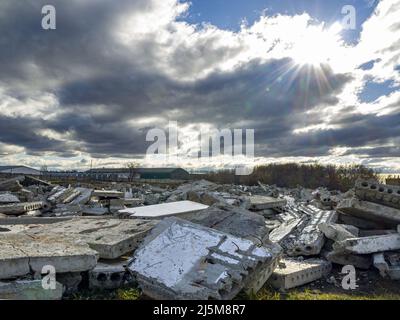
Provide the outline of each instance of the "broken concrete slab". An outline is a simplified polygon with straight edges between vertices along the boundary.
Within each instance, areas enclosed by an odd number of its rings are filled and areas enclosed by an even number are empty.
[[[36,227],[29,230],[29,234],[34,236],[43,234],[50,235],[59,234],[83,243],[87,243],[91,248],[99,253],[101,259],[115,259],[136,249],[139,244],[147,234],[157,223],[157,221],[153,221],[138,219],[121,220],[119,219],[94,219],[82,217],[48,225]]]
[[[266,228],[265,219],[260,215],[242,208],[240,208],[223,204],[216,204],[206,209],[195,213],[184,214],[180,217],[197,224],[231,234],[235,236],[251,240],[261,244],[268,240],[268,229]]]
[[[20,201],[18,197],[12,194],[8,193],[4,193],[0,194],[0,204],[6,204],[15,203],[19,203]]]
[[[361,238],[353,238],[338,242],[333,245],[334,250],[340,252],[348,252],[356,254],[368,254],[387,251],[396,250],[400,250],[400,233],[386,235],[365,237]]]
[[[384,229],[388,226],[385,223],[381,222],[368,220],[363,218],[357,217],[350,215],[344,213],[339,210],[336,211],[340,214],[339,215],[338,222],[343,223],[341,224],[351,225],[361,230],[378,229]]]
[[[287,236],[291,234],[296,227],[301,223],[302,219],[300,218],[294,218],[288,221],[284,221],[281,225],[270,232],[269,237],[270,241],[277,243],[279,243],[284,240]]]
[[[79,192],[79,194],[75,199],[70,202],[71,205],[83,205],[87,204],[90,200],[93,192],[93,189],[87,188],[79,187],[74,189]]]
[[[319,279],[324,276],[328,275],[330,272],[332,267],[330,262],[324,260],[318,259],[311,259],[300,261],[289,259],[283,259],[279,264],[277,269],[273,273],[268,282],[270,284],[276,289],[285,290],[297,287],[314,281]]]
[[[393,280],[400,280],[400,252],[386,252],[384,253],[377,253],[373,255],[373,262],[374,266],[378,269],[382,277],[388,277]]]
[[[29,211],[32,211],[40,209],[46,206],[45,202],[40,201],[36,201],[38,202],[31,202],[17,203],[2,205],[0,205],[0,213],[2,213],[8,215],[20,215],[25,213]]]
[[[119,213],[126,214],[130,214],[130,218],[154,219],[158,219],[166,217],[171,216],[186,214],[196,212],[207,209],[209,206],[194,202],[190,201],[179,201],[175,202],[172,202],[154,205],[140,207],[130,208],[119,210]]]
[[[354,234],[350,232],[339,224],[332,224],[322,223],[318,225],[319,230],[321,230],[327,238],[332,240],[335,241],[340,241],[345,240],[351,238],[357,237],[357,234]]]
[[[56,289],[44,289],[41,280],[19,280],[21,281],[7,282],[0,282],[0,300],[61,300],[63,293],[63,287],[60,283],[56,282]]]
[[[114,198],[124,198],[124,192],[122,192],[114,190],[94,190],[92,195],[99,198],[109,199]]]
[[[155,227],[136,252],[132,261],[127,267],[137,276],[137,280],[145,295],[157,299],[196,299],[200,300],[215,299],[232,299],[253,280],[250,276],[258,266],[272,265],[274,259],[273,254],[266,248],[262,246],[257,246],[254,242],[212,229],[208,228],[174,217],[170,217],[163,220]]]
[[[259,211],[260,210],[276,208],[285,206],[287,203],[286,199],[280,198],[268,197],[270,196],[253,195],[255,196],[246,197],[249,202],[249,210]]]
[[[383,235],[396,233],[396,230],[387,229],[383,230],[375,229],[373,230],[360,230],[359,236],[362,237],[374,236],[379,235]]]
[[[322,210],[310,205],[300,205],[296,208],[292,208],[292,210],[299,210],[308,218],[302,220],[301,224],[295,228],[294,232],[293,232],[279,243],[286,251],[287,255],[292,256],[297,256],[304,255],[306,256],[319,254],[325,242],[325,235],[319,230],[318,225],[322,223],[336,223],[337,215],[335,211]]]
[[[0,181],[0,191],[6,191],[15,192],[20,191],[23,187],[20,182],[24,180],[26,178],[23,176],[17,176],[6,180]]]
[[[372,260],[371,255],[359,255],[347,253],[332,251],[324,254],[324,257],[329,261],[336,264],[343,265],[352,265],[356,268],[360,269],[367,270],[371,267],[372,263]]]
[[[337,210],[346,214],[351,215],[380,223],[384,223],[385,225],[395,227],[400,223],[400,210],[379,204],[366,201],[362,201],[355,198],[345,199],[337,205]]]
[[[32,271],[40,273],[44,265],[53,265],[57,273],[70,272],[77,272],[86,271],[93,268],[97,262],[98,256],[97,252],[89,248],[89,246],[72,240],[68,237],[60,234],[44,235],[45,234],[37,235],[27,234],[27,232],[20,233],[0,233],[0,279],[6,279],[26,275]]]

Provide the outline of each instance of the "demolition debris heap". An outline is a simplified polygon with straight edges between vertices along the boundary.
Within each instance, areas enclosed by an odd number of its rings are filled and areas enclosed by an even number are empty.
[[[138,287],[144,295],[156,299],[232,299],[241,292],[255,293],[267,284],[279,290],[288,290],[331,275],[332,265],[352,265],[361,270],[375,270],[383,277],[400,281],[400,187],[380,184],[375,181],[358,180],[353,190],[343,193],[323,189],[311,190],[303,188],[287,189],[261,184],[256,186],[220,185],[203,180],[182,184],[177,187],[167,186],[162,187],[148,184],[136,185],[125,183],[57,185],[29,176],[18,176],[0,182],[0,299],[60,299],[83,289],[99,289],[110,290],[126,286]],[[56,273],[56,290],[44,290],[41,278],[48,273],[47,266],[52,266]]]

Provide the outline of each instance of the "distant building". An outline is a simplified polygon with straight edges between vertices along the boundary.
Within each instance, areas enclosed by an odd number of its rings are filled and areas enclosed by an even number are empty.
[[[4,174],[23,175],[32,175],[37,176],[41,175],[41,172],[38,170],[25,166],[0,166],[0,174]]]
[[[92,177],[93,179],[104,180],[122,180],[135,179],[158,180],[168,179],[173,180],[190,180],[190,174],[186,170],[179,168],[116,168],[101,168],[99,169],[92,169],[85,172],[84,175]]]

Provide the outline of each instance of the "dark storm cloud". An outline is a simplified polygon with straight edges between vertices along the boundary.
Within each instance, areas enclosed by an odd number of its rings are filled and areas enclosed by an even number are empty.
[[[42,86],[43,93],[54,93],[59,103],[57,112],[46,120],[31,118],[12,118],[0,115],[0,142],[24,147],[29,154],[39,154],[44,151],[53,152],[65,157],[73,157],[77,151],[90,153],[94,157],[142,155],[148,146],[145,140],[147,125],[136,124],[137,119],[149,117],[159,118],[165,122],[175,120],[181,125],[206,122],[221,128],[255,128],[256,156],[325,156],[333,146],[361,147],[371,142],[382,142],[399,135],[399,116],[343,115],[332,120],[341,128],[294,134],[294,129],[324,122],[324,114],[305,113],[322,104],[333,106],[338,103],[336,96],[351,79],[349,75],[337,74],[325,64],[320,68],[296,67],[291,59],[252,60],[229,71],[215,71],[200,79],[184,82],[177,76],[170,76],[157,65],[157,52],[162,49],[151,34],[144,39],[136,39],[131,48],[118,42],[113,31],[122,18],[130,12],[145,12],[152,9],[152,2],[147,0],[93,1],[3,0],[0,5],[0,87],[5,87],[10,95],[24,103],[30,95],[29,86]],[[200,73],[209,66],[236,55],[243,49],[238,42],[236,46],[221,45],[218,37],[214,35],[192,44],[180,46],[168,57],[177,74],[188,75]],[[45,31],[41,29],[41,7],[46,4],[53,4],[57,9],[57,30]],[[71,144],[39,135],[39,130],[48,128],[62,135],[68,133]],[[28,90],[20,89],[21,84]]]

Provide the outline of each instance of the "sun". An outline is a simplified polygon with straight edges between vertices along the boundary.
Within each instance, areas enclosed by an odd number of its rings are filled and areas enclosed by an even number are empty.
[[[339,57],[341,44],[340,33],[342,30],[340,23],[336,23],[326,30],[321,26],[313,26],[307,29],[307,31],[296,38],[293,45],[291,55],[296,64],[301,65],[307,65],[318,66],[324,63],[330,63],[331,60]]]

